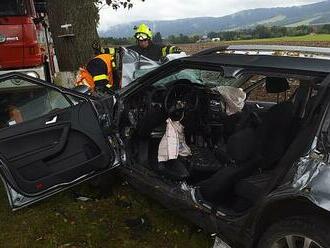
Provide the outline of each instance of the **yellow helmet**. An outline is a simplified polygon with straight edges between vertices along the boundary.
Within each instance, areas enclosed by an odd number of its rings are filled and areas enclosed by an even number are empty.
[[[143,23],[141,24],[137,27],[133,28],[135,29],[135,33],[134,37],[139,40],[152,39],[153,34],[151,30],[146,24]]]

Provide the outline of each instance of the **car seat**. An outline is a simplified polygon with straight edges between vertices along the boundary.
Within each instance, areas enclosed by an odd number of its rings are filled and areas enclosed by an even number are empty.
[[[272,170],[264,170],[263,172],[243,179],[238,182],[235,187],[235,193],[240,197],[247,199],[251,202],[255,202],[262,193],[265,188],[273,176]],[[311,90],[311,87],[309,83],[302,82],[290,100],[293,104],[294,119],[291,127],[292,133],[287,135],[289,139],[293,138],[296,130],[298,130],[302,120],[305,115],[307,103],[308,103]],[[283,153],[283,149],[278,152]]]
[[[289,101],[276,104],[268,110],[263,117],[262,121],[258,127],[254,128],[249,127],[241,130],[232,135],[228,140],[226,153],[232,162],[232,163],[221,169],[211,177],[199,183],[198,186],[199,195],[205,200],[209,202],[224,202],[232,192],[233,186],[243,178],[250,176],[258,171],[269,170],[273,168],[285,152],[290,142],[291,130],[294,118],[294,104]],[[288,89],[288,84],[286,80],[277,80],[273,79],[266,81],[266,88],[273,93],[280,93]],[[275,86],[270,84],[281,84]]]

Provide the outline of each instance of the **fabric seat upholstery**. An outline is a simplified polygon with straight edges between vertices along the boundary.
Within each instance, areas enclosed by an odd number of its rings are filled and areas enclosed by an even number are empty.
[[[306,108],[309,98],[311,92],[311,88],[310,84],[306,83],[307,82],[303,82],[299,85],[301,86],[298,88],[293,96],[292,103],[293,101],[295,114],[297,118],[302,118],[305,116]]]
[[[292,102],[283,102],[272,107],[266,112],[260,125],[254,131],[250,128],[244,129],[236,133],[229,138],[227,148],[227,153],[230,154],[235,162],[234,166],[230,166],[220,170],[211,177],[199,183],[199,193],[207,202],[221,202],[227,199],[236,184],[242,179],[254,174],[258,169],[267,170],[272,169],[284,154],[292,138],[292,132],[291,128],[293,124],[294,116],[294,106]],[[278,89],[287,89],[288,88],[283,86]],[[277,82],[273,80],[270,82],[274,83]],[[282,79],[281,83],[286,83]],[[256,197],[250,196],[254,199]]]

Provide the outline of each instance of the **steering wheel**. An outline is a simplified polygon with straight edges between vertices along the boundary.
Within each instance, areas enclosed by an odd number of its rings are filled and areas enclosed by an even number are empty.
[[[165,97],[164,103],[164,107],[167,113],[170,113],[186,111],[193,111],[197,110],[199,103],[199,99],[198,94],[191,81],[189,80],[183,79],[175,82],[169,89]]]

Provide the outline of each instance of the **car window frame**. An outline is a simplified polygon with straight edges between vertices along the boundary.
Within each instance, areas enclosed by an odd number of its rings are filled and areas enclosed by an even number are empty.
[[[129,96],[133,94],[137,91],[142,88],[147,88],[155,82],[163,78],[168,76],[170,73],[174,73],[184,69],[202,69],[218,71],[223,67],[227,66],[226,64],[214,63],[196,62],[180,59],[175,59],[147,73],[141,77],[133,81],[128,85],[124,88],[118,90],[117,93],[120,98],[122,97],[124,98]],[[240,84],[236,87],[241,87],[246,80],[242,75],[255,74],[259,74],[277,76],[282,76],[286,75],[288,76],[307,79],[309,77],[313,78],[317,77],[324,78],[329,74],[325,72],[313,71],[306,71],[302,70],[297,73],[297,71],[292,69],[260,67],[258,68],[252,66],[250,67],[235,65],[229,65],[231,67],[242,68],[234,74],[237,77],[242,77]]]
[[[65,102],[66,107],[62,108],[53,108],[52,104],[53,103],[49,102],[50,105],[50,110],[47,112],[43,114],[37,116],[12,125],[5,126],[1,128],[1,130],[10,128],[14,126],[20,126],[25,123],[29,123],[39,119],[41,118],[45,118],[49,116],[51,116],[55,114],[60,113],[65,110],[74,106],[74,104],[70,98],[65,94],[51,87],[49,87],[45,85],[41,85],[34,82],[30,82],[32,81],[28,79],[20,79],[23,81],[31,85],[29,86],[23,86],[26,88],[22,89],[19,89],[19,87],[16,88],[16,92],[14,88],[12,91],[14,93],[20,91],[18,90],[29,90],[30,86],[31,88],[35,86],[36,87],[32,89],[38,89],[45,90],[45,92],[44,96],[48,98],[49,101],[50,101],[52,91],[55,92],[65,99],[66,103]],[[8,81],[14,79],[13,76],[12,78],[4,79],[0,79],[0,83]],[[25,104],[29,104],[28,103],[38,99],[40,97],[37,97],[33,99],[29,99]]]
[[[23,121],[25,122],[15,124],[15,126],[24,124],[25,123],[35,120],[41,117],[46,117],[50,115],[51,116],[57,113],[59,113],[63,110],[74,107],[76,105],[69,96],[80,99],[84,101],[88,102],[92,105],[96,115],[97,111],[97,110],[94,104],[93,105],[93,100],[97,100],[97,97],[90,96],[79,92],[77,92],[72,89],[62,87],[45,81],[38,78],[35,78],[19,72],[11,72],[9,73],[0,75],[0,83],[6,80],[7,80],[11,79],[15,77],[19,77],[22,80],[26,80],[26,81],[36,85],[52,89],[63,95],[70,105],[66,108],[63,109],[59,109],[55,112],[48,113],[45,115],[40,116],[37,118],[27,121]],[[10,128],[10,126],[7,126],[2,129],[6,128]]]

